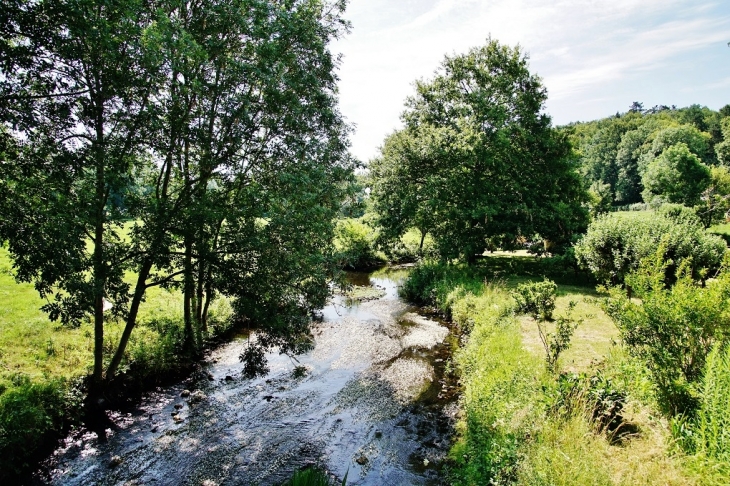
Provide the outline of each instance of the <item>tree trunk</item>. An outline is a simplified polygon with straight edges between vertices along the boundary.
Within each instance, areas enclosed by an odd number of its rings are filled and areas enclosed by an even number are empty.
[[[146,290],[146,282],[152,267],[151,259],[147,259],[143,264],[139,272],[132,301],[130,307],[128,316],[126,320],[126,325],[115,353],[107,369],[106,376],[107,382],[111,381],[114,377],[123,357],[125,350],[132,332],[136,324],[136,320],[140,306]]]
[[[101,386],[103,378],[104,309],[104,293],[106,280],[104,256],[104,227],[105,219],[104,212],[106,204],[105,160],[104,119],[104,108],[100,93],[96,92],[96,117],[95,122],[96,126],[95,155],[95,191],[94,198],[96,204],[94,218],[94,246],[92,259],[93,277],[94,323],[94,364],[92,380],[95,387]]]
[[[183,305],[184,309],[184,346],[185,350],[190,356],[194,356],[197,352],[197,346],[195,342],[195,335],[193,325],[193,315],[192,302],[194,295],[194,281],[192,259],[192,243],[187,235],[185,241],[184,274],[184,301]]]

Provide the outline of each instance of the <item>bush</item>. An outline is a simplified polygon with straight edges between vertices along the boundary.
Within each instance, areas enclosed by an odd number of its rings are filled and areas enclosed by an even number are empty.
[[[679,267],[676,283],[670,288],[666,288],[665,277],[667,264],[664,260],[665,247],[661,244],[653,258],[644,259],[638,271],[627,277],[627,284],[633,288],[642,301],[638,303],[625,296],[621,290],[614,288],[605,306],[606,312],[616,323],[629,352],[646,363],[657,389],[659,405],[667,415],[692,414],[699,404],[697,386],[700,382],[707,357],[715,343],[724,340],[730,327],[730,317],[725,305],[730,294],[730,276],[727,258],[718,278],[703,288],[691,279],[687,262]]]
[[[78,418],[81,410],[82,396],[77,387],[73,387],[63,380],[58,380],[41,383],[33,383],[26,377],[15,377],[15,385],[0,396],[0,480],[10,482],[19,475],[27,472],[40,455],[50,452],[49,448],[55,438],[65,431],[68,426]]]
[[[549,370],[555,372],[560,354],[570,346],[570,340],[574,331],[578,324],[571,316],[576,304],[571,300],[567,313],[558,317],[555,321],[554,332],[549,332],[546,327],[545,321],[552,320],[552,316],[555,306],[557,285],[548,279],[542,282],[531,282],[518,285],[512,296],[516,302],[516,312],[531,315],[536,322],[540,339],[546,354],[546,363]]]
[[[375,231],[371,227],[361,220],[355,219],[343,219],[338,221],[335,230],[335,238],[334,243],[341,267],[352,269],[362,269],[374,267],[383,264],[384,260],[377,255],[374,248],[374,244],[376,237]]]
[[[641,260],[653,254],[663,241],[666,254],[662,256],[667,263],[665,280],[669,285],[674,281],[676,270],[683,263],[687,265],[693,278],[704,279],[709,271],[716,270],[720,265],[727,246],[722,239],[709,233],[693,221],[683,220],[686,214],[673,220],[671,215],[658,213],[612,213],[598,218],[591,223],[586,234],[575,246],[575,253],[579,264],[591,271],[599,281],[615,285],[623,285],[626,275],[637,269]]]
[[[518,285],[512,295],[516,302],[516,312],[530,315],[536,320],[551,320],[555,305],[557,285],[548,279],[542,282],[531,282]]]

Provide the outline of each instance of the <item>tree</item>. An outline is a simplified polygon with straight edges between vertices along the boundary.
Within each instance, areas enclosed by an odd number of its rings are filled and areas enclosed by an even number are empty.
[[[539,79],[528,71],[526,58],[519,49],[500,45],[496,40],[489,40],[486,46],[472,49],[466,54],[446,58],[432,80],[416,82],[416,94],[408,99],[403,117],[406,129],[387,141],[375,166],[373,196],[380,211],[384,232],[397,236],[406,227],[427,224],[443,258],[463,257],[470,262],[486,248],[488,237],[512,244],[519,235],[541,234],[552,241],[565,241],[585,223],[586,211],[581,205],[586,196],[580,184],[570,146],[565,136],[552,129],[549,117],[541,112],[547,95]],[[408,193],[408,206],[399,204],[384,188],[400,186],[402,192]]]
[[[91,316],[94,324],[94,357],[93,382],[98,385],[102,379],[105,299],[113,303],[112,314],[121,317],[126,315],[129,288],[122,278],[127,267],[126,246],[116,233],[121,224],[121,213],[110,202],[110,193],[122,191],[140,152],[140,144],[154,83],[150,74],[155,68],[142,47],[143,28],[151,13],[145,3],[134,0],[113,0],[103,3],[81,0],[75,2],[11,2],[8,22],[3,30],[1,92],[3,120],[17,137],[20,147],[17,156],[2,166],[3,194],[11,203],[0,224],[0,239],[8,240],[18,280],[33,282],[40,295],[49,300],[44,309],[52,318],[73,326]]]
[[[730,210],[730,168],[723,166],[711,167],[710,183],[707,188],[702,194],[701,199],[701,203],[696,210],[706,228],[725,220]]]
[[[387,137],[381,150],[381,155],[372,160],[369,165],[372,183],[373,207],[376,215],[375,225],[382,229],[379,233],[379,245],[387,251],[411,226],[417,228],[421,234],[419,252],[423,251],[423,244],[426,234],[434,229],[436,213],[436,196],[434,192],[438,184],[433,175],[433,167],[437,164],[442,143],[438,138],[442,133],[429,126],[412,128],[395,132]]]
[[[723,141],[715,145],[715,150],[717,159],[720,164],[730,167],[730,116],[724,118],[721,122]]]
[[[660,156],[650,162],[642,178],[644,188],[643,199],[648,202],[658,198],[664,201],[692,206],[697,205],[700,201],[701,196],[710,183],[710,169],[700,161],[698,157],[690,151],[686,144],[680,143],[671,146],[662,152]]]
[[[192,355],[198,351],[210,301],[218,292],[233,297],[241,319],[270,323],[269,341],[287,351],[301,341],[311,311],[325,302],[334,266],[331,245],[334,216],[340,205],[345,180],[351,177],[353,164],[347,154],[347,128],[337,110],[335,60],[326,46],[348,26],[340,17],[345,3],[242,1],[166,2],[153,6],[120,0],[114,2],[14,3],[12,30],[3,40],[3,120],[21,146],[18,156],[1,167],[5,196],[18,201],[15,211],[0,218],[0,239],[8,239],[19,279],[34,281],[41,294],[57,296],[46,308],[51,317],[75,324],[93,315],[95,326],[95,384],[102,382],[104,299],[113,302],[112,312],[127,323],[105,374],[112,380],[121,362],[147,288],[160,285],[183,291],[186,341]],[[127,214],[136,220],[128,240],[120,238],[121,213],[110,203],[109,194],[121,194]],[[122,278],[126,269],[134,271],[137,279],[131,288]],[[148,192],[132,191],[141,178]]]

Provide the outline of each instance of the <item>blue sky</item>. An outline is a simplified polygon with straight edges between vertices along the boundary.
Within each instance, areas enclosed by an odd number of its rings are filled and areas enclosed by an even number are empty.
[[[471,47],[484,44],[489,35],[503,43],[520,46],[529,54],[531,71],[541,76],[548,90],[546,110],[557,124],[601,118],[627,109],[633,100],[643,102],[646,107],[661,104],[684,106],[696,103],[717,109],[730,102],[730,0],[350,0],[345,17],[352,22],[352,32],[331,46],[333,51],[344,55],[339,71],[341,108],[348,121],[357,127],[352,139],[352,154],[364,161],[373,158],[386,135],[401,126],[399,117],[406,97],[413,93],[413,80],[430,78],[445,55],[465,52]]]

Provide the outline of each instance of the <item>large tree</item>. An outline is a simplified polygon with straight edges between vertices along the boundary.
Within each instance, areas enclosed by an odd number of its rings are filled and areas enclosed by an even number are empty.
[[[345,2],[233,0],[138,2],[134,0],[91,1],[87,0],[10,3],[0,45],[2,121],[15,144],[2,143],[13,156],[2,163],[3,206],[13,210],[0,216],[0,240],[8,240],[18,279],[33,281],[43,296],[55,296],[46,307],[52,317],[74,324],[92,317],[95,327],[94,383],[103,380],[104,302],[112,302],[112,312],[127,322],[105,375],[110,380],[118,369],[147,288],[158,285],[177,287],[183,292],[186,338],[191,353],[198,351],[211,297],[222,292],[235,299],[241,319],[270,320],[277,344],[299,342],[307,322],[303,316],[324,302],[333,268],[329,244],[345,178],[353,171],[347,153],[347,128],[337,110],[335,61],[327,43],[348,27],[341,17]],[[122,218],[134,218],[130,238],[121,238]],[[132,286],[123,280],[125,269],[137,274]],[[125,214],[114,203],[122,200]]]
[[[703,193],[711,183],[711,173],[709,168],[703,164],[698,156],[691,152],[685,143],[680,142],[667,148],[656,158],[651,161],[644,172],[642,179],[644,188],[643,199],[648,202],[658,199],[666,202],[683,204],[687,206],[693,206],[699,204]]]
[[[498,239],[505,243],[512,243],[520,236],[532,237],[537,232],[550,241],[566,241],[586,223],[586,210],[581,206],[585,198],[569,142],[551,127],[550,118],[543,111],[547,95],[539,78],[528,71],[527,58],[520,49],[501,45],[496,40],[489,40],[486,46],[472,49],[466,54],[446,58],[432,80],[416,82],[416,94],[408,99],[403,117],[406,128],[386,141],[380,157],[373,161],[373,194],[381,222],[393,238],[410,225],[432,233],[443,258],[463,257],[470,262],[487,247],[487,239]],[[389,188],[407,196],[407,203],[397,200]]]

